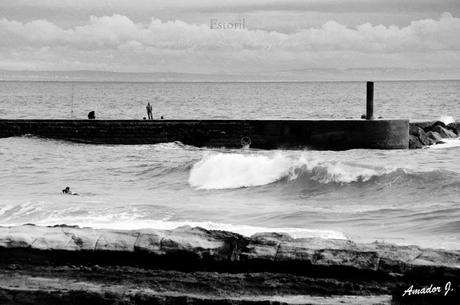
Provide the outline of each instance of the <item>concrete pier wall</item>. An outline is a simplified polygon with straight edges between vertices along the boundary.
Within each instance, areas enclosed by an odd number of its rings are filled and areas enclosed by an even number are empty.
[[[195,146],[239,148],[249,140],[251,148],[271,149],[282,148],[303,148],[337,150],[342,150],[359,148],[382,149],[407,149],[409,141],[409,120],[156,120],[152,121],[144,120],[0,120],[0,137],[22,136],[27,134],[54,139],[61,139],[85,143],[104,144],[150,144],[179,141],[185,144]]]

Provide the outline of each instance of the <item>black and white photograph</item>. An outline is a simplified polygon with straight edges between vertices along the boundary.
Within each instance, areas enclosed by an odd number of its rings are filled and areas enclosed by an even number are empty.
[[[301,305],[397,305],[460,304],[460,0],[0,0],[0,305],[154,305]]]

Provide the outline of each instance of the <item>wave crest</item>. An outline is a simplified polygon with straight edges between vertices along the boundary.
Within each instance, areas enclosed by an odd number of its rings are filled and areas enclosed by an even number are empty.
[[[374,176],[381,175],[391,172],[393,169],[381,168],[321,159],[317,157],[307,156],[304,155],[293,158],[281,153],[277,153],[271,156],[251,154],[223,153],[205,155],[200,161],[193,165],[189,178],[189,184],[193,187],[199,189],[228,189],[245,187],[260,186],[272,183],[283,179],[294,180],[301,176],[308,175],[310,179],[323,184],[332,183],[341,183],[362,182],[367,181]]]

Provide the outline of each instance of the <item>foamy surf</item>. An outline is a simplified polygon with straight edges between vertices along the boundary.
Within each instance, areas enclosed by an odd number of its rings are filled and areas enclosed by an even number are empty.
[[[445,143],[440,144],[432,145],[427,148],[432,149],[442,149],[451,148],[460,147],[460,137],[458,138],[451,139],[447,138],[445,138],[441,140]]]
[[[119,219],[115,220],[111,217],[104,217],[89,217],[83,220],[69,219],[50,219],[34,222],[34,224],[44,226],[50,226],[63,223],[71,225],[77,225],[81,227],[90,227],[96,229],[136,230],[148,229],[167,230],[172,230],[183,226],[200,227],[209,230],[216,230],[233,232],[244,236],[249,237],[257,233],[265,233],[269,232],[284,233],[289,235],[294,238],[311,238],[334,239],[348,239],[346,235],[341,232],[330,230],[307,229],[301,228],[285,228],[287,227],[273,228],[244,225],[236,225],[212,222],[180,221],[154,220],[127,220]],[[10,223],[8,224],[3,224],[3,226],[19,226],[23,223]]]
[[[244,225],[237,225],[209,222],[179,221],[148,220],[139,222],[137,220],[133,222],[119,222],[114,225],[107,223],[93,223],[89,224],[90,227],[97,228],[122,229],[127,230],[140,229],[144,229],[148,228],[152,229],[171,230],[182,226],[199,227],[209,230],[219,230],[237,233],[248,237],[258,233],[270,232],[285,233],[294,238],[310,238],[314,237],[326,239],[348,239],[343,233],[330,230],[317,230],[298,228],[272,228]]]
[[[395,170],[392,168],[382,168],[349,163],[345,163],[332,160],[322,159],[317,156],[310,155],[306,152],[300,155],[291,156],[286,153],[278,152],[272,155],[241,154],[233,153],[208,153],[198,162],[194,164],[191,170],[189,180],[189,184],[196,189],[228,189],[245,187],[260,186],[276,182],[284,178],[290,180],[294,180],[304,173],[308,173],[312,180],[325,184],[333,182],[338,183],[346,183],[367,181],[374,176],[385,174]]]

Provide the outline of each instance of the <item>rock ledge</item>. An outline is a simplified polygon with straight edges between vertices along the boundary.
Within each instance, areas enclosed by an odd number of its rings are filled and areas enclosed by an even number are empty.
[[[206,230],[201,228],[181,227],[174,230],[137,230],[133,231],[99,230],[66,226],[44,227],[26,225],[15,227],[0,227],[0,304],[32,304],[25,299],[33,300],[33,304],[61,303],[84,304],[78,300],[90,299],[105,303],[121,302],[125,304],[169,304],[241,304],[318,303],[337,304],[345,302],[369,304],[381,303],[426,304],[423,302],[453,302],[460,292],[460,251],[425,249],[415,246],[399,246],[383,243],[358,244],[348,240],[330,240],[315,238],[294,239],[285,234],[271,233],[259,233],[248,238],[232,232]],[[402,297],[402,293],[411,285],[421,288],[432,284],[443,287],[450,281],[453,290],[446,296],[432,295]]]

